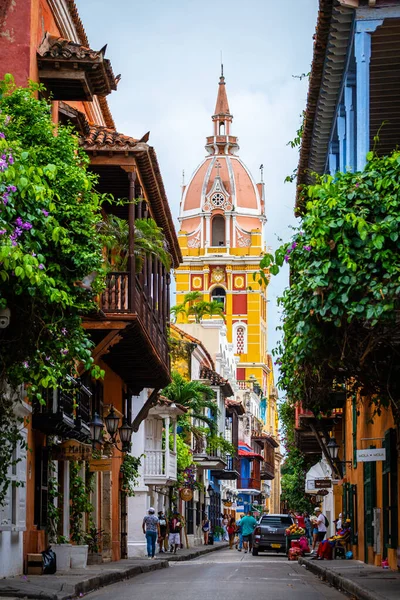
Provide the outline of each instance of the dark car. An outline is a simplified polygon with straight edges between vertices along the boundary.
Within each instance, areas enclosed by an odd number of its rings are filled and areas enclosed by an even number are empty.
[[[276,552],[286,552],[286,547],[285,530],[293,524],[294,520],[291,516],[284,514],[268,514],[261,517],[253,533],[253,542],[252,555],[257,556],[259,552],[270,550]]]

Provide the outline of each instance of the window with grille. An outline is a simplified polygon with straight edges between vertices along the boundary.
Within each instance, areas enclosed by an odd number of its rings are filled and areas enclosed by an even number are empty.
[[[211,202],[214,207],[223,207],[225,200],[225,199],[224,195],[220,193],[217,193],[212,196]]]
[[[236,353],[239,354],[244,354],[245,352],[245,330],[243,326],[239,326],[236,331]]]

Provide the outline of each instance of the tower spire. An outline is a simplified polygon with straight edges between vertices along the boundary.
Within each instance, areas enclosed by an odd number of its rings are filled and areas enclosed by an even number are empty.
[[[226,115],[230,116],[229,106],[227,97],[225,79],[223,72],[223,65],[221,62],[221,74],[220,78],[219,83],[217,98],[215,109],[214,116],[226,116]]]
[[[221,72],[220,76],[216,103],[214,113],[212,117],[213,125],[213,135],[207,137],[207,141],[206,148],[209,153],[216,154],[235,154],[239,148],[236,137],[232,135],[231,128],[233,117],[230,112],[226,89],[222,58],[221,54]]]

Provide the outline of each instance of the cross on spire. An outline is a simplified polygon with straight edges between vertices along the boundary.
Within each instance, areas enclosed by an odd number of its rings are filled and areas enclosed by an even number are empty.
[[[215,166],[215,169],[217,169],[217,177],[219,177],[219,170],[221,169],[221,165],[217,159]]]

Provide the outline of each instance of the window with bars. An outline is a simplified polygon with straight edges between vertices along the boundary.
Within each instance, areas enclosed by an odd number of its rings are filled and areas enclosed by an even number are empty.
[[[236,333],[236,352],[237,354],[241,354],[245,353],[245,330],[243,326],[241,326],[237,328]]]
[[[20,431],[23,438],[23,442],[17,446],[13,453],[11,465],[10,464],[8,475],[10,482],[3,502],[0,506],[0,531],[24,531],[26,528],[26,470],[27,466],[26,443],[26,429]]]

